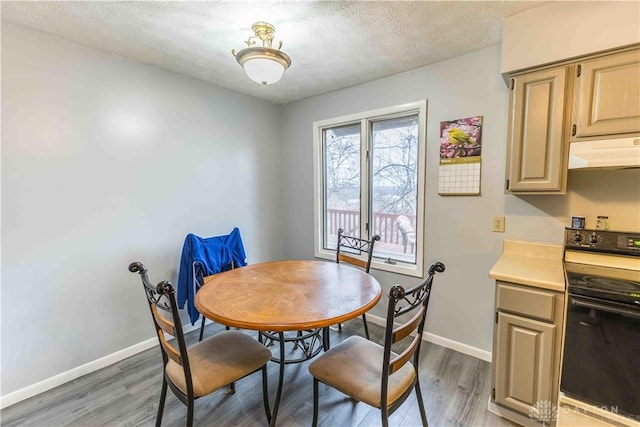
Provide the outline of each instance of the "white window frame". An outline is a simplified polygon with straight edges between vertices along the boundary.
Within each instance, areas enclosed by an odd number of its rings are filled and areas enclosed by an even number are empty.
[[[314,209],[314,257],[324,259],[335,260],[336,255],[334,251],[323,248],[325,199],[324,201],[323,130],[327,128],[360,123],[361,141],[361,153],[367,153],[371,144],[370,125],[371,121],[405,116],[418,113],[418,158],[416,236],[415,250],[416,258],[415,264],[396,261],[394,265],[381,258],[373,257],[371,265],[372,269],[387,271],[417,277],[423,277],[424,270],[425,210],[426,170],[426,128],[427,100],[422,100],[415,102],[358,113],[325,120],[313,122]],[[367,196],[365,201],[361,197],[360,236],[368,236],[365,225],[369,217],[370,201],[369,189],[370,171],[366,154],[361,154],[361,193]],[[364,254],[360,257],[366,261]]]

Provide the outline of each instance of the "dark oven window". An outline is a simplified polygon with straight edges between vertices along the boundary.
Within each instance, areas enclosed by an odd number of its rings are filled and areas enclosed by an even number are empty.
[[[569,295],[561,389],[566,394],[623,415],[630,415],[640,421],[640,307],[618,304],[586,297]]]

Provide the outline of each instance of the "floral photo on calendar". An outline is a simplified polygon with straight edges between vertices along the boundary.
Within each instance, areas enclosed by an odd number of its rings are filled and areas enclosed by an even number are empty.
[[[464,118],[451,121],[444,121],[440,123],[440,155],[441,163],[452,163],[452,159],[457,159],[469,157],[481,156],[481,141],[483,116],[475,116],[477,117]]]

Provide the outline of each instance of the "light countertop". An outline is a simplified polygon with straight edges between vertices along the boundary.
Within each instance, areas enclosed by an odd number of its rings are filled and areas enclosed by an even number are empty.
[[[565,291],[565,277],[563,265],[563,253],[562,246],[557,244],[509,240],[505,240],[503,253],[489,273],[490,278],[519,284],[532,286],[557,291]]]

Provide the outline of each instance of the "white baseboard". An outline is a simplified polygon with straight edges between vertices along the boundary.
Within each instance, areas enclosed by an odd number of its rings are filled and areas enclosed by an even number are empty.
[[[492,362],[492,353],[478,348],[427,332],[423,332],[423,340],[445,347],[476,358],[489,362]],[[367,314],[367,320],[375,324],[382,326],[386,326],[386,319],[372,314]]]
[[[158,339],[154,337],[100,358],[33,384],[0,397],[0,409],[3,409],[14,404],[36,395],[54,388],[65,383],[113,364],[153,347],[158,345]],[[199,328],[199,322],[195,325],[188,324],[183,326],[183,332],[186,333]]]

